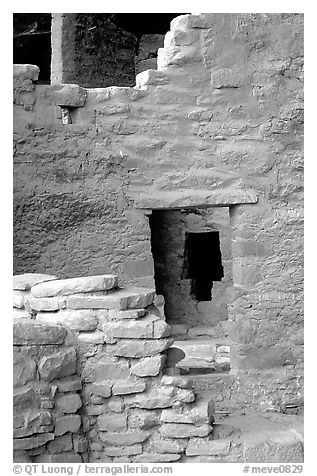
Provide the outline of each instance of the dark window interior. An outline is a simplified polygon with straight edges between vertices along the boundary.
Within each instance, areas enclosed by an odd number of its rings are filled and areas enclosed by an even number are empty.
[[[185,240],[184,261],[182,279],[191,279],[191,295],[198,301],[210,301],[213,281],[219,281],[223,278],[224,274],[221,258],[219,235],[219,231],[211,231],[213,232],[186,233]]]

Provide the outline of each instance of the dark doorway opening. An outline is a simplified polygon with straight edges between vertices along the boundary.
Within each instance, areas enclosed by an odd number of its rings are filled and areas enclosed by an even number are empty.
[[[218,230],[210,232],[200,232],[190,233],[186,232],[185,237],[185,241],[184,260],[182,278],[191,280],[191,295],[198,301],[209,301],[212,299],[211,292],[213,281],[220,281],[224,276],[224,272],[221,259],[220,243]]]

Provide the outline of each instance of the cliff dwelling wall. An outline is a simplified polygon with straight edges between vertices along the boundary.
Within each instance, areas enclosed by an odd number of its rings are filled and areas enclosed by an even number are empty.
[[[38,69],[34,66],[16,66],[14,81],[14,193],[14,217],[15,273],[32,272],[57,273],[61,277],[101,274],[105,271],[119,275],[120,283],[154,286],[154,262],[151,249],[151,233],[149,217],[158,210],[181,210],[220,207],[229,210],[232,264],[232,293],[227,303],[231,357],[231,373],[235,376],[236,396],[242,405],[249,403],[267,408],[290,404],[297,405],[302,401],[302,215],[303,38],[303,16],[299,14],[202,14],[181,16],[174,19],[158,54],[158,70],[146,70],[137,76],[135,87],[82,88],[72,85],[37,85]],[[176,225],[178,212],[174,212]]]

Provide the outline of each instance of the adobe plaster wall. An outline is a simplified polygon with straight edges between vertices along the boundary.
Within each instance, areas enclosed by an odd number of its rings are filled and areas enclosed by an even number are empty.
[[[302,177],[303,75],[303,16],[299,14],[201,14],[177,17],[166,36],[164,49],[158,51],[158,71],[148,70],[137,76],[135,88],[76,89],[34,85],[37,73],[31,68],[17,68],[15,78],[15,272],[58,272],[60,277],[115,272],[123,283],[153,285],[153,269],[147,213],[152,209],[165,208],[169,209],[205,206],[230,206],[234,291],[229,304],[232,373],[236,375],[236,394],[242,405],[251,402],[264,408],[281,407],[290,402],[302,402],[302,223],[303,187]],[[69,108],[73,124],[62,124],[60,106]]]

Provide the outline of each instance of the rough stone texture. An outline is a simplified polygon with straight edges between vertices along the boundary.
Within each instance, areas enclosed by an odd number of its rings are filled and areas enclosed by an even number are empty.
[[[76,351],[71,348],[66,350],[62,350],[55,354],[45,356],[40,360],[38,368],[41,378],[47,381],[50,381],[56,378],[63,377],[74,374],[76,371],[77,360]]]
[[[176,424],[168,423],[161,426],[159,431],[163,437],[178,438],[185,438],[189,437],[189,438],[197,436],[198,437],[205,437],[211,432],[212,428],[210,425],[206,424],[200,426],[196,426],[184,423]]]
[[[141,443],[147,440],[150,436],[149,432],[140,430],[138,431],[127,431],[123,433],[118,432],[100,432],[100,439],[104,442],[111,446],[130,446],[136,444]]]
[[[59,344],[63,343],[64,339],[66,335],[66,331],[64,327],[53,325],[40,323],[24,319],[15,319],[13,326],[13,345],[30,345]]]
[[[117,276],[111,275],[100,275],[96,276],[92,276],[72,278],[63,280],[61,279],[44,283],[42,283],[32,286],[31,292],[34,297],[52,297],[60,295],[68,295],[78,293],[100,291],[109,290],[117,286],[118,283]]]
[[[62,435],[69,432],[71,433],[75,433],[79,430],[81,423],[81,419],[79,415],[67,415],[60,417],[56,418],[55,425],[55,434],[58,436]]]
[[[16,290],[28,290],[32,288],[35,284],[41,283],[46,281],[53,280],[57,279],[57,276],[44,274],[28,273],[23,273],[25,274],[18,275],[14,275],[13,278],[13,289]]]
[[[131,366],[131,373],[139,377],[154,376],[158,375],[162,368],[165,362],[166,358],[164,355],[156,355],[158,356],[148,357],[142,359],[137,363]]]
[[[74,413],[80,408],[82,404],[81,399],[78,394],[68,393],[65,395],[63,395],[56,398],[55,403],[56,407],[61,411],[64,413]]]
[[[150,356],[160,353],[167,349],[172,345],[173,341],[172,339],[165,339],[155,340],[145,339],[141,341],[130,339],[121,339],[118,343],[108,347],[110,352],[117,356],[126,357],[138,358]]]

